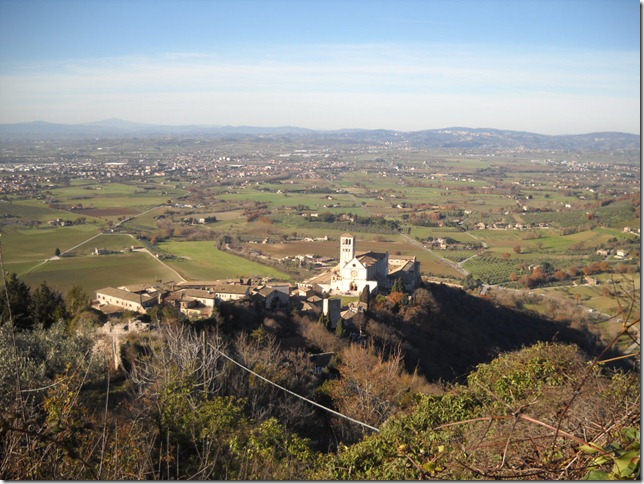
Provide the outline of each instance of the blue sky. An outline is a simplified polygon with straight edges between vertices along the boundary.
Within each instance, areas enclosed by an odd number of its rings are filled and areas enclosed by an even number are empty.
[[[603,131],[640,132],[640,3],[636,0],[105,0],[0,0],[0,123],[39,121],[81,123],[115,117],[143,123],[277,126],[290,125],[320,129],[367,128],[414,130],[459,126],[503,128],[557,134]]]

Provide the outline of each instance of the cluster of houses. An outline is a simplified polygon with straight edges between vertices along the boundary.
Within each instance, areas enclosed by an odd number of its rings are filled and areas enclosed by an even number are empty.
[[[598,249],[595,253],[604,257],[608,257],[612,254],[615,259],[623,259],[628,258],[629,254],[629,252],[625,250],[621,249],[618,249],[613,252],[613,250],[609,249]]]
[[[126,311],[137,313],[144,313],[156,306],[171,305],[190,318],[206,318],[212,316],[217,306],[223,301],[236,301],[244,299],[263,305],[267,308],[273,308],[289,304],[290,288],[289,283],[273,284],[269,285],[263,280],[248,279],[236,281],[204,281],[162,282],[115,287],[107,287],[96,291],[96,298],[94,307],[106,314],[122,313]]]
[[[470,229],[479,230],[525,230],[535,228],[548,228],[551,226],[549,224],[544,222],[538,223],[526,223],[528,224],[514,223],[496,222],[489,224],[482,222],[476,224]]]
[[[287,306],[296,296],[303,311],[310,311],[316,314],[322,313],[328,316],[333,329],[342,318],[347,323],[365,309],[359,302],[342,310],[340,296],[350,295],[358,296],[366,287],[371,294],[381,290],[389,290],[398,278],[402,281],[406,290],[411,292],[421,284],[420,264],[415,257],[390,257],[388,252],[382,253],[369,252],[356,254],[356,238],[350,234],[344,234],[340,241],[340,264],[294,287],[289,284],[262,279],[252,279],[201,281],[163,282],[104,288],[97,291],[94,307],[106,314],[116,314],[126,312],[145,313],[156,306],[170,305],[190,318],[206,318],[211,316],[222,302],[249,301],[259,307],[270,309]]]
[[[48,224],[55,227],[59,227],[70,226],[74,225],[74,222],[72,220],[68,220],[60,218],[56,218],[56,219],[48,221]]]
[[[444,238],[440,237],[429,241],[425,246],[429,246],[435,249],[445,250],[449,249],[456,250],[476,250],[483,246],[479,243],[466,243],[449,238]]]
[[[198,319],[211,317],[221,302],[245,302],[269,309],[275,309],[296,303],[302,313],[317,317],[321,314],[328,316],[330,328],[335,329],[341,319],[346,328],[356,321],[356,316],[366,310],[366,303],[356,302],[343,307],[339,297],[321,297],[320,288],[298,288],[285,283],[278,283],[261,280],[241,279],[237,281],[210,281],[162,282],[115,287],[107,287],[97,291],[93,306],[107,315],[121,316],[126,312],[144,314],[155,307],[170,305],[189,318]]]

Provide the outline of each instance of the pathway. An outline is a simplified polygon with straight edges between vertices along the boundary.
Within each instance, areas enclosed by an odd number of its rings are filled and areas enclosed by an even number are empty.
[[[454,262],[441,256],[430,249],[420,242],[412,238],[408,235],[403,233],[402,236],[411,243],[417,245],[423,250],[429,253],[460,273],[464,276],[468,276],[469,272]]]
[[[128,235],[136,240],[132,234],[120,232],[118,233],[107,233],[101,232],[92,236],[78,244],[66,250],[61,252],[61,256],[72,251],[77,248],[86,244],[96,238],[103,235]],[[156,257],[147,249],[142,250],[146,252],[158,262],[164,266],[170,271],[176,274],[181,281],[187,280],[174,269],[167,264]],[[148,213],[152,211],[165,206],[166,205],[161,205],[152,208],[128,218],[121,221],[114,225],[115,228],[126,222]],[[38,263],[19,275],[27,274],[40,267],[50,261],[57,260],[61,257],[54,257],[48,258]]]

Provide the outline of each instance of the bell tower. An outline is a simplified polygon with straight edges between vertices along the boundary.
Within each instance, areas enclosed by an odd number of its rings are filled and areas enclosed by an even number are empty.
[[[350,234],[343,234],[340,238],[340,263],[343,265],[347,263],[352,260],[355,256],[355,237]]]

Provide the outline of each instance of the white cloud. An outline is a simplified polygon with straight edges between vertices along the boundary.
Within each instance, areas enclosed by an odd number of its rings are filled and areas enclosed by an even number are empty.
[[[41,119],[62,122],[82,122],[117,116],[135,121],[170,123],[248,124],[270,126],[289,124],[317,128],[362,127],[366,128],[419,129],[454,125],[498,127],[551,133],[605,130],[639,131],[639,57],[637,53],[539,52],[527,53],[501,49],[434,44],[404,48],[388,45],[315,46],[258,48],[253,54],[240,57],[195,53],[171,53],[164,56],[75,60],[60,64],[6,68],[0,78],[0,123]]]

